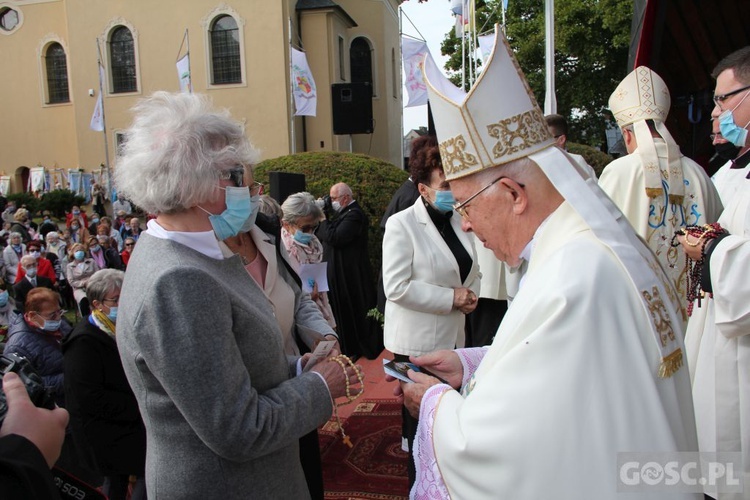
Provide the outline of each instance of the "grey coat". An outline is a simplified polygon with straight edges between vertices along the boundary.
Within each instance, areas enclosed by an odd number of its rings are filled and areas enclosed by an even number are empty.
[[[293,362],[283,354],[282,337],[268,301],[236,256],[223,260],[212,259],[183,245],[143,234],[130,261],[119,303],[117,339],[125,373],[135,393],[147,431],[146,479],[149,499],[309,498],[298,455],[298,438],[325,422],[333,410],[325,383],[314,372],[292,378]]]

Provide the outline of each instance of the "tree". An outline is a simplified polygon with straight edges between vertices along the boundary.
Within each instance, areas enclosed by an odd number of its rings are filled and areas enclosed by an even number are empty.
[[[556,89],[558,113],[568,118],[573,138],[579,142],[599,147],[606,144],[605,130],[608,122],[612,121],[608,109],[608,97],[627,72],[631,20],[633,13],[633,0],[555,0],[555,59]],[[510,0],[506,14],[506,36],[539,103],[543,108],[545,89],[545,57],[544,0]],[[446,35],[441,47],[442,54],[451,56],[445,66],[454,82],[460,85],[461,55],[461,41],[452,30]],[[501,0],[476,0],[477,27],[489,31],[495,23],[502,23]]]

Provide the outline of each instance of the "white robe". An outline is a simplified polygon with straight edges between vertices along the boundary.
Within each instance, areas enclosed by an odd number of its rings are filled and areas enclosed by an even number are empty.
[[[664,140],[656,138],[654,140],[662,174],[663,196],[651,199],[646,195],[644,169],[638,150],[612,162],[605,168],[599,180],[599,185],[610,197],[657,256],[662,266],[672,280],[678,295],[683,301],[683,309],[685,309],[686,285],[686,275],[685,256],[682,247],[670,247],[675,230],[688,225],[697,225],[716,222],[722,210],[722,204],[716,189],[701,166],[683,155],[681,159],[685,188],[684,200],[682,205],[671,204],[667,198],[671,193],[668,178],[665,173],[668,169],[667,147]]]
[[[688,372],[684,367],[668,378],[659,378],[657,371],[661,357],[641,295],[613,253],[597,239],[567,201],[553,213],[535,239],[535,244],[523,284],[468,387],[468,395],[449,390],[439,398],[423,400],[420,416],[434,412],[434,427],[428,428],[421,416],[417,440],[431,434],[440,474],[452,499],[613,499],[617,497],[617,453],[628,451],[693,451],[697,449]],[[637,494],[637,498],[663,498],[663,492]],[[698,498],[688,494],[669,498]]]
[[[717,244],[711,256],[710,267],[713,299],[703,298],[701,307],[695,306],[688,325],[685,341],[693,384],[693,393],[700,451],[717,451],[742,452],[744,467],[743,475],[746,495],[719,495],[720,499],[750,498],[750,334],[750,234],[750,179],[745,179],[747,168],[725,172],[722,167],[725,183],[721,183],[723,198],[728,204],[718,222],[732,234]]]

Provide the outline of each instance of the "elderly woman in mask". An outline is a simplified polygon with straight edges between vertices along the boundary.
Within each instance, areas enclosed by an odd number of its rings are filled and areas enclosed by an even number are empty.
[[[461,230],[461,218],[453,213],[454,200],[444,173],[436,140],[423,142],[423,150],[411,154],[419,160],[410,162],[410,174],[421,195],[412,206],[390,217],[387,222],[383,243],[383,284],[386,298],[384,332],[384,343],[398,361],[408,361],[409,356],[417,356],[441,349],[454,349],[459,341],[463,341],[465,329],[465,316],[476,308],[480,284],[480,275],[473,238]],[[405,409],[402,413],[404,437],[409,441],[410,455],[417,422]],[[413,460],[409,460],[409,478],[412,485],[414,478]]]
[[[302,374],[302,368],[309,358],[287,357],[274,309],[252,275],[264,267],[246,237],[237,237],[231,249],[221,242],[252,228],[253,207],[249,167],[258,157],[240,127],[223,112],[212,110],[205,95],[156,93],[133,108],[136,116],[115,175],[118,192],[149,213],[157,214],[141,237],[130,260],[119,303],[117,341],[126,374],[136,396],[147,430],[146,484],[149,496],[171,498],[310,498],[298,454],[298,439],[323,423],[332,415],[332,398],[342,397],[357,380],[354,367],[324,360]]]
[[[299,275],[301,265],[321,263],[323,255],[323,247],[315,234],[315,230],[323,216],[321,208],[315,203],[315,198],[309,193],[304,192],[291,195],[285,200],[282,206],[282,222],[281,237],[295,271]],[[332,329],[336,327],[335,321],[328,298],[328,293],[319,291],[317,283],[313,283],[311,297]]]

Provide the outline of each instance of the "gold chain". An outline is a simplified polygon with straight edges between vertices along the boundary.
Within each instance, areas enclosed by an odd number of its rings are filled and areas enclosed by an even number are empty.
[[[346,395],[347,400],[340,403],[334,403],[333,408],[333,413],[342,436],[342,441],[350,448],[354,447],[350,439],[346,434],[339,418],[337,408],[344,405],[351,403],[364,393],[364,384],[362,371],[352,361],[348,356],[341,354],[331,357],[328,359],[339,364],[344,372],[345,379]],[[346,365],[347,363],[353,368],[357,376],[360,386],[360,390],[356,395],[352,396],[351,391],[351,387],[349,381],[349,377],[346,372]]]

